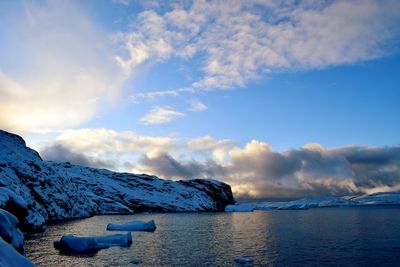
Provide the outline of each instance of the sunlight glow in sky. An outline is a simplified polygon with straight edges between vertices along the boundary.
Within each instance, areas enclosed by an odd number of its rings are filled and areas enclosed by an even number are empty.
[[[395,0],[313,1],[252,0],[248,1],[167,1],[114,0],[96,1],[21,0],[0,2],[0,128],[22,135],[30,146],[40,151],[42,158],[122,171],[144,172],[171,179],[216,178],[230,183],[240,198],[286,198],[322,194],[339,195],[366,192],[400,190],[400,54],[400,2]]]

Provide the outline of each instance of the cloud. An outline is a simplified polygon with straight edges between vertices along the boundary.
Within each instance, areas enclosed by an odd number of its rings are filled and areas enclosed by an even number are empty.
[[[190,139],[187,143],[188,148],[192,150],[213,150],[221,148],[227,149],[225,148],[230,148],[234,145],[233,141],[229,140],[230,139],[217,140],[214,138],[210,136],[201,136],[201,137]]]
[[[93,155],[102,156],[113,153],[121,154],[136,153],[146,153],[155,150],[172,150],[176,145],[176,141],[174,137],[156,136],[147,136],[139,135],[131,131],[117,131],[109,129],[97,128],[88,128],[86,129],[64,131],[60,136],[57,137],[56,142],[64,146],[74,150],[84,152]]]
[[[14,3],[0,2],[0,9],[7,10],[0,19],[1,28],[2,46],[0,53],[0,127],[15,132],[32,132],[70,129],[92,119],[102,108],[115,104],[125,81],[133,76],[137,67],[145,63],[156,64],[178,57],[189,64],[196,60],[202,74],[198,79],[182,88],[142,93],[134,96],[151,98],[195,92],[201,90],[226,89],[244,86],[250,81],[261,78],[274,72],[322,68],[338,65],[353,64],[386,56],[397,50],[400,31],[400,3],[394,0],[374,1],[261,1],[257,0],[245,1],[233,0],[228,3],[223,1],[174,1],[166,3],[151,1],[143,1],[145,10],[134,16],[126,31],[109,33],[96,24],[96,20],[88,15],[79,1],[45,1],[41,2],[23,1]],[[114,3],[129,4],[129,0],[115,0]],[[192,110],[205,109],[198,102]],[[174,113],[176,118],[183,113]]]
[[[184,116],[184,114],[180,112],[173,110],[172,107],[166,106],[159,106],[152,108],[149,112],[140,119],[140,122],[146,125],[161,124],[173,121]]]
[[[397,51],[400,31],[400,3],[394,0],[374,1],[263,1],[255,0],[245,1],[233,0],[228,3],[223,1],[175,1],[164,3],[144,0],[144,11],[132,17],[128,30],[110,33],[100,28],[79,1],[1,2],[0,9],[7,10],[0,19],[1,28],[2,46],[0,53],[0,127],[15,132],[32,132],[70,129],[93,118],[102,108],[115,104],[124,82],[133,76],[137,67],[144,63],[157,64],[176,57],[191,64],[193,58],[200,63],[199,67],[203,74],[192,83],[182,88],[141,93],[135,97],[156,97],[196,92],[200,90],[226,89],[244,86],[250,81],[264,77],[270,73],[303,69],[313,69],[346,64],[353,64],[386,56]],[[129,0],[115,0],[114,3],[129,4]],[[196,110],[205,109],[198,102]]]
[[[117,62],[112,58],[112,49],[108,34],[95,25],[90,17],[86,15],[77,3],[73,1],[44,1],[39,3],[30,1],[22,1],[14,4],[7,2],[0,4],[0,8],[7,10],[0,19],[0,23],[4,26],[0,31],[2,38],[2,49],[0,56],[0,127],[11,131],[26,132],[61,130],[76,126],[92,118],[102,106],[110,106],[118,97],[122,83],[126,78]]]
[[[161,174],[163,177],[170,178],[172,177],[180,179],[188,179],[188,177],[208,177],[221,176],[224,172],[224,168],[214,162],[215,161],[209,160],[206,164],[202,164],[195,161],[191,161],[183,162],[178,161],[168,154],[163,152],[151,155],[147,154],[141,158],[140,163],[146,167],[140,170],[144,172],[148,172]]]
[[[381,186],[394,186],[400,182],[400,147],[369,148],[363,147],[355,146],[353,147],[342,148],[333,151],[334,154],[343,155],[349,163],[353,172],[357,174],[355,180],[356,185],[371,188]]]
[[[197,99],[191,101],[191,106],[190,110],[194,112],[200,112],[208,109],[208,108],[204,103],[199,100],[195,100]]]
[[[40,153],[43,159],[52,161],[57,162],[69,162],[73,164],[90,167],[99,168],[115,169],[115,163],[111,161],[101,160],[91,157],[85,155],[79,152],[75,152],[69,148],[61,144],[56,143],[46,147],[41,150]]]
[[[112,0],[112,3],[118,4],[126,6],[130,6],[132,2],[131,0]]]
[[[188,59],[201,54],[203,76],[188,87],[194,90],[224,89],[245,86],[247,82],[264,77],[272,72],[288,71],[302,69],[318,69],[336,65],[351,64],[383,57],[394,52],[398,43],[400,32],[400,15],[397,11],[400,7],[400,3],[394,0],[376,1],[371,0],[363,1],[228,1],[212,1],[174,2],[167,7],[155,8],[140,13],[130,31],[122,33],[118,36],[122,48],[128,55],[117,57],[120,63],[129,73],[145,61],[164,61],[173,57]],[[193,91],[186,88],[168,90],[168,96]],[[154,96],[163,96],[163,91],[149,92]]]
[[[210,136],[202,136],[197,138],[194,138],[188,141],[186,145],[189,150],[193,151],[210,152],[205,154],[211,155],[213,160],[219,163],[223,163],[227,160],[228,156],[229,150],[236,146],[233,141],[228,139],[218,140]]]
[[[315,144],[307,145],[302,148],[290,150],[281,153],[275,152],[265,143],[253,139],[243,147],[228,148],[229,159],[221,163],[211,158],[201,162],[193,160],[179,160],[166,153],[161,153],[154,156],[145,156],[140,162],[143,166],[143,170],[156,175],[178,179],[203,178],[216,178],[230,183],[237,198],[242,199],[270,199],[297,198],[316,195],[346,195],[375,192],[382,190],[387,191],[400,190],[400,147],[375,148],[359,146],[352,146],[336,149],[327,149]]]
[[[243,146],[239,146],[229,139],[218,140],[210,136],[203,136],[188,140],[184,140],[166,136],[143,136],[130,131],[119,131],[92,128],[88,129],[65,131],[52,142],[45,145],[40,150],[44,159],[59,161],[69,161],[76,164],[95,167],[106,167],[114,170],[153,174],[163,178],[174,179],[215,178],[230,184],[237,199],[242,200],[269,199],[289,199],[321,195],[347,195],[400,190],[400,146],[384,147],[352,146],[329,149],[315,143],[307,144],[300,148],[279,152],[274,151],[268,144],[257,140],[251,140]]]
[[[128,171],[137,167],[137,162],[143,154],[156,154],[160,151],[172,151],[179,150],[181,146],[174,137],[168,136],[149,136],[139,135],[131,131],[117,131],[109,129],[95,128],[89,128],[77,130],[68,130],[63,132],[53,140],[45,143],[40,144],[38,149],[45,160],[51,160],[57,162],[69,162],[80,165],[94,167],[106,168],[118,171]]]

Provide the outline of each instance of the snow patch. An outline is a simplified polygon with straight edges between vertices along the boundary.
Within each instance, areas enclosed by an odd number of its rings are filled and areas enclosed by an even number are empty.
[[[0,236],[0,266],[5,267],[34,267],[35,265],[26,258],[20,254],[10,245],[6,242]]]
[[[376,193],[368,195],[359,196],[351,199],[356,202],[357,202],[357,205],[399,205],[400,203],[400,193],[392,193],[394,192],[389,193],[385,192],[386,193]]]
[[[0,209],[0,237],[5,241],[12,245],[17,251],[24,255],[25,255],[25,251],[23,241],[24,241],[24,237],[22,233],[18,228],[18,219],[13,215],[7,211]]]

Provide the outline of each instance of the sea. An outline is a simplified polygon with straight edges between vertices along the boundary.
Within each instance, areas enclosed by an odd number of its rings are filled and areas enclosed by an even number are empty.
[[[45,232],[30,236],[26,241],[27,257],[39,266],[202,266],[400,266],[400,207],[362,207],[322,208],[306,210],[280,210],[247,212],[187,213],[151,213],[145,214],[98,216],[72,221],[55,223],[48,226]],[[88,255],[64,255],[54,248],[53,243],[66,233],[82,236],[116,234],[106,230],[106,224],[111,223],[125,223],[134,220],[155,220],[157,227],[155,232],[132,232],[133,242],[130,247],[113,247]],[[241,265],[234,260],[245,257],[250,260],[247,264]]]

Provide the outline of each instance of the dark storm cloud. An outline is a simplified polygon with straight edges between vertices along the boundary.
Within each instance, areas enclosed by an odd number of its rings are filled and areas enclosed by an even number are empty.
[[[355,175],[355,182],[357,186],[372,187],[379,185],[393,186],[400,183],[400,149],[399,145],[394,147],[373,148],[363,147],[349,147],[336,150],[332,153],[336,153],[346,158],[351,166],[351,168]]]
[[[163,153],[151,158],[145,155],[141,158],[141,163],[151,170],[154,173],[167,178],[172,177],[183,179],[199,178],[203,177],[203,178],[219,176],[224,173],[224,168],[214,162],[215,161],[210,160],[203,164],[199,163],[195,161],[181,162],[175,159],[167,153]]]
[[[283,199],[317,195],[345,195],[369,192],[375,189],[384,187],[388,190],[395,190],[400,184],[400,146],[376,148],[357,146],[351,146],[338,149],[326,149],[317,145],[286,151],[282,153],[274,152],[264,143],[252,141],[242,149],[237,149],[230,152],[230,161],[226,164],[220,164],[210,159],[203,163],[192,161],[180,161],[165,153],[155,157],[143,157],[141,163],[158,176],[181,178],[213,177],[227,182],[237,187],[237,197],[245,199],[264,198]]]
[[[230,172],[241,173],[256,172],[258,176],[263,177],[270,179],[279,179],[292,174],[301,167],[301,161],[297,160],[296,158],[288,157],[285,155],[278,153],[272,151],[267,149],[261,149],[257,152],[253,153],[240,153],[233,155],[231,164],[228,168]]]
[[[316,150],[304,148],[300,149],[287,151],[285,159],[292,161],[297,162],[299,167],[293,171],[301,171],[305,174],[315,179],[323,178],[328,176],[335,177],[351,177],[353,174],[350,168],[350,164],[344,157],[340,155],[336,155],[332,153],[328,150],[320,149]]]
[[[40,154],[44,160],[48,160],[56,162],[69,162],[73,164],[90,167],[101,168],[115,169],[115,165],[113,162],[109,161],[98,160],[91,157],[87,156],[82,153],[75,152],[67,147],[56,143],[41,149]]]

